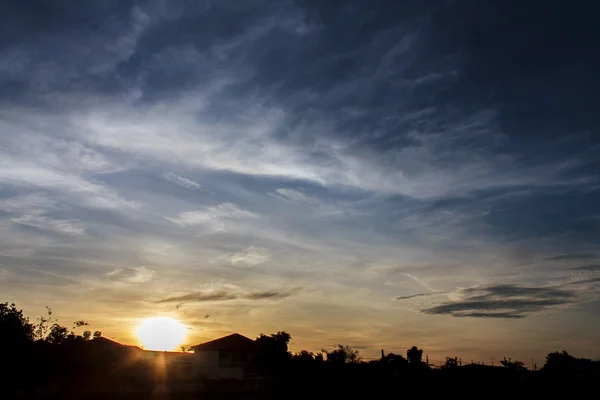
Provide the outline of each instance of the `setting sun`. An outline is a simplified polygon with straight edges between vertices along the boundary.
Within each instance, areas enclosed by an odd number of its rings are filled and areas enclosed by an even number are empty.
[[[136,331],[137,336],[142,343],[145,350],[156,350],[165,351],[176,350],[180,344],[184,342],[188,328],[180,322],[170,317],[154,317],[143,319]]]

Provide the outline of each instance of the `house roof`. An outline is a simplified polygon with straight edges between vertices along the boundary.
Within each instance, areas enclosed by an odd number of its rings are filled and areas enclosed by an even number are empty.
[[[106,346],[119,347],[123,347],[124,345],[113,340],[103,337],[99,337],[93,339],[87,342],[89,343],[96,346]]]
[[[235,333],[230,335],[194,346],[190,347],[195,351],[233,350],[250,350],[254,349],[255,345],[255,341],[240,334]]]
[[[143,351],[142,349],[136,346],[129,345],[125,345],[110,339],[103,337],[99,337],[85,342],[87,346],[89,346],[93,348],[100,349],[103,351],[119,352],[130,351],[128,352],[139,351]]]

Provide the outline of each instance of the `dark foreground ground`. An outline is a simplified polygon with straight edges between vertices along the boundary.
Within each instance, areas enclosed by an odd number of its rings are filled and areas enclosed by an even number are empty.
[[[572,398],[597,394],[600,382],[600,376],[596,372],[591,374],[536,372],[526,370],[514,371],[505,368],[471,365],[449,369],[427,369],[398,371],[375,363],[326,367],[319,371],[287,371],[285,376],[262,379],[258,382],[224,381],[185,381],[174,379],[161,382],[150,381],[134,384],[135,378],[122,376],[119,381],[102,380],[101,374],[73,379],[58,379],[46,383],[36,388],[25,384],[19,389],[0,397],[5,398],[40,399],[226,399],[385,399],[398,399],[416,396],[477,396],[494,397],[509,395],[515,397],[567,396]]]

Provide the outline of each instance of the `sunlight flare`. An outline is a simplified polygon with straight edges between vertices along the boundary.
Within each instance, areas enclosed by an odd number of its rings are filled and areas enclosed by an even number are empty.
[[[144,349],[149,350],[169,351],[177,349],[185,340],[187,332],[187,327],[177,320],[169,317],[153,317],[142,320],[136,331],[136,335],[142,343]]]

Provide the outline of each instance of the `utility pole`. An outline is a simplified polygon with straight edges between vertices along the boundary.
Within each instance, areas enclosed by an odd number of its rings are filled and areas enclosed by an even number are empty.
[[[493,357],[491,357],[491,366],[494,366],[494,362],[495,358]]]
[[[429,366],[429,362],[428,355],[426,355],[426,365]]]

